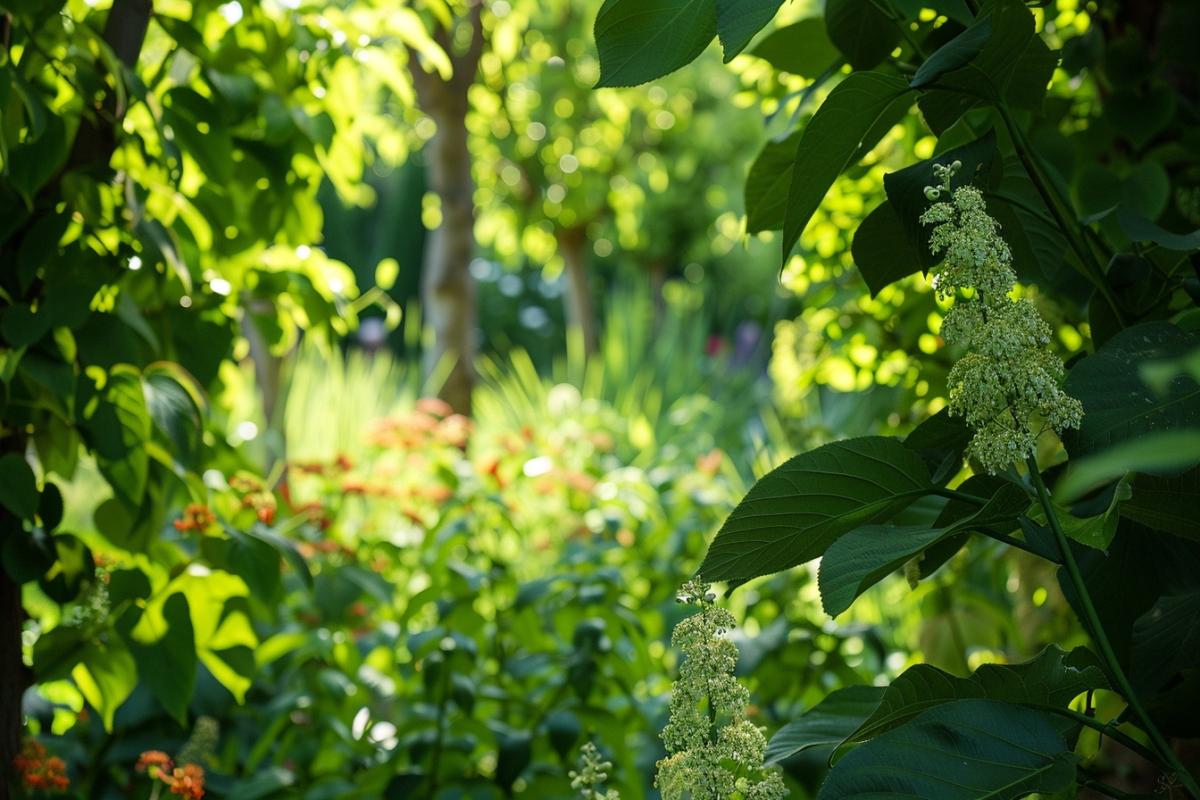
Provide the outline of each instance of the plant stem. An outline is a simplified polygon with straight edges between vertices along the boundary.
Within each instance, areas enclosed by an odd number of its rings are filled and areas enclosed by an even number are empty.
[[[1104,723],[1088,715],[1069,708],[1055,708],[1049,709],[1056,713],[1069,718],[1106,736],[1119,743],[1149,762],[1161,764],[1161,759],[1157,754],[1118,729],[1114,727],[1112,723]]]
[[[1063,213],[1057,193],[1044,175],[1023,132],[1003,105],[997,103],[996,108],[1013,141],[1015,151],[1035,187],[1073,250],[1080,259],[1086,276],[1104,298],[1121,326],[1125,327],[1125,319],[1117,301],[1106,281],[1103,270],[1087,243],[1082,240],[1076,227]]]
[[[1062,556],[1067,573],[1084,613],[1084,620],[1098,648],[1112,678],[1131,709],[1137,717],[1155,749],[1192,797],[1200,800],[1200,790],[1195,779],[1182,764],[1137,697],[1129,680],[1120,664],[1103,628],[1066,536],[1059,521],[1054,507],[1034,457],[1030,455],[1026,460],[1030,476]]]

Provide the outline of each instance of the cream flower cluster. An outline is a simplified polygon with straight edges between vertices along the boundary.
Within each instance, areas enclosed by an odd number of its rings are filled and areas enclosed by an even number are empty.
[[[761,730],[745,717],[749,694],[733,675],[738,656],[737,646],[722,635],[736,624],[730,612],[716,607],[708,586],[696,578],[680,587],[679,600],[699,607],[701,611],[680,622],[673,631],[672,645],[684,653],[679,677],[672,691],[669,720],[661,735],[669,755],[657,763],[656,785],[664,800],[730,800],[778,800],[788,795],[779,773],[762,766],[767,742]]]
[[[950,414],[963,417],[975,432],[967,451],[988,473],[996,473],[1033,454],[1038,433],[1029,426],[1036,417],[1058,433],[1079,426],[1083,412],[1081,402],[1062,391],[1063,364],[1048,348],[1052,332],[1029,300],[1008,297],[1016,282],[1010,250],[999,234],[1000,224],[988,214],[981,192],[970,185],[951,190],[950,180],[962,162],[933,166],[941,185],[926,188],[926,198],[936,201],[945,193],[950,201],[935,202],[921,217],[922,224],[932,225],[931,250],[944,258],[930,273],[938,298],[955,300],[942,323],[941,336],[948,343],[964,346],[968,353],[954,365],[948,377]]]
[[[608,771],[612,769],[612,763],[604,759],[594,744],[589,741],[582,746],[580,757],[580,769],[570,771],[571,787],[579,792],[579,797],[583,800],[619,800],[620,796],[616,790],[605,790],[600,788],[608,778]]]

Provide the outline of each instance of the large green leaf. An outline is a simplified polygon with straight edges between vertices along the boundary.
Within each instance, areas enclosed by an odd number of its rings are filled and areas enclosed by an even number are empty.
[[[847,609],[861,593],[928,548],[951,536],[996,525],[1008,521],[1015,528],[1017,515],[1028,508],[1030,501],[1023,489],[1012,484],[1003,484],[993,498],[975,513],[942,527],[906,526],[883,524],[861,526],[832,543],[822,558],[819,573],[819,585],[823,607],[830,616],[837,616]]]
[[[1109,448],[1156,432],[1200,428],[1200,383],[1187,373],[1179,373],[1167,384],[1164,391],[1157,391],[1146,385],[1138,371],[1142,365],[1153,360],[1182,356],[1200,343],[1200,338],[1166,322],[1149,322],[1129,328],[1117,334],[1095,353],[1074,365],[1066,380],[1066,392],[1082,401],[1085,413],[1079,430],[1065,432],[1063,439],[1072,460],[1098,453]]]
[[[115,640],[93,641],[87,646],[81,659],[72,670],[71,675],[80,691],[89,704],[99,713],[106,731],[112,731],[113,721],[117,709],[132,693],[137,683],[137,671],[133,657],[121,642]]]
[[[980,100],[995,103],[1015,97],[1022,107],[1031,107],[1035,93],[1044,93],[1049,77],[1046,67],[1048,48],[1036,37],[1033,16],[1020,0],[997,0],[976,25],[990,19],[991,32],[983,46],[971,60],[955,69],[939,70],[936,79],[926,83],[919,104],[928,124],[939,135]]]
[[[871,69],[880,64],[901,41],[901,32],[896,23],[871,0],[825,0],[825,22],[829,38],[845,56],[847,61],[856,69],[863,70]]]
[[[38,510],[39,496],[35,475],[24,458],[19,455],[10,453],[0,457],[0,503],[19,519],[32,520]]]
[[[195,685],[198,661],[195,643],[195,637],[186,596],[179,592],[174,592],[162,602],[154,602],[139,613],[129,613],[119,626],[123,638],[140,667],[139,678],[154,694],[170,714],[182,724],[186,725],[188,708]]]
[[[151,433],[151,421],[139,371],[128,365],[116,365],[95,383],[84,378],[79,406],[83,413],[83,426],[89,446],[93,449],[101,472],[121,501],[131,508],[140,507],[145,490],[149,467],[149,457],[145,444]]]
[[[987,700],[970,699],[954,701],[932,708],[903,725],[861,745],[835,764],[817,796],[818,800],[842,800],[846,798],[920,798],[924,800],[1012,800],[1035,792],[1048,793],[1063,790],[1073,783],[1075,776],[1075,757],[1046,714],[1025,707]]]
[[[973,435],[973,431],[961,417],[951,416],[948,409],[942,410],[923,421],[904,439],[904,446],[918,453],[925,462],[935,483],[940,483],[951,478],[961,467],[965,451]]]
[[[878,206],[860,223],[853,236],[851,251],[854,262],[873,297],[890,284],[920,270],[920,264],[928,258],[911,240],[895,208],[889,201],[885,200]]]
[[[822,701],[795,720],[785,725],[770,739],[764,760],[767,765],[776,764],[811,748],[831,748],[842,742],[863,724],[876,708],[884,695],[884,688],[873,686],[852,686],[829,693]]]
[[[784,0],[716,0],[716,21],[718,36],[724,52],[724,60],[728,62],[743,50],[757,33],[773,18]]]
[[[597,14],[594,30],[600,60],[601,74],[598,87],[632,86],[659,78],[689,63],[697,57],[713,39],[718,30],[714,0],[606,0]]]
[[[910,82],[912,88],[920,88],[933,82],[947,72],[963,67],[979,54],[992,34],[992,16],[985,16],[967,28],[963,32],[944,44],[928,57],[917,70]]]
[[[840,61],[840,54],[827,37],[821,18],[809,18],[777,29],[767,36],[750,53],[767,61],[776,69],[810,79],[815,79]]]
[[[1200,661],[1200,590],[1163,596],[1134,623],[1131,655],[1132,669],[1139,685],[1157,690],[1178,672],[1186,668],[1195,668]]]
[[[1139,474],[1132,481],[1132,497],[1121,506],[1121,514],[1151,527],[1193,540],[1200,540],[1200,466],[1176,475]],[[1193,454],[1200,449],[1200,431],[1186,431],[1174,436],[1169,445],[1172,449],[1189,445],[1194,448]]]
[[[925,466],[918,454],[904,447],[899,440],[886,437],[865,437],[832,443],[793,458],[763,477],[730,514],[710,547],[699,572],[705,579],[741,581],[783,570],[822,556],[833,542],[858,526],[882,522],[933,488]]]
[[[938,184],[933,169],[935,165],[946,164],[957,160],[962,163],[952,180],[952,188],[968,185],[976,180],[977,172],[992,160],[995,150],[995,134],[990,131],[980,138],[884,176],[884,186],[890,203],[893,207],[919,260],[911,265],[913,271],[934,266],[939,260],[930,250],[931,227],[920,223],[920,217],[931,203],[925,195],[925,187]]]
[[[1063,504],[1073,502],[1092,489],[1131,472],[1173,473],[1193,466],[1200,458],[1200,429],[1190,429],[1154,432],[1121,443],[1070,463],[1067,473],[1055,487],[1055,499]],[[1135,491],[1133,499],[1140,506],[1154,506],[1165,497],[1149,503],[1139,501],[1139,492]],[[1169,489],[1164,485],[1153,487],[1151,483],[1144,483],[1149,493]],[[1171,513],[1175,510],[1163,508],[1162,512]]]
[[[1108,682],[1095,655],[1084,648],[1078,648],[1068,653],[1052,644],[1030,661],[1014,664],[984,664],[967,678],[959,677],[927,664],[919,664],[909,668],[889,685],[872,714],[846,738],[847,743],[861,741],[875,737],[902,724],[913,717],[933,707],[957,700],[976,698],[1047,708],[1066,708],[1073,699],[1083,692],[1108,687]]]
[[[836,86],[803,129],[795,154],[793,173],[790,181],[784,227],[783,254],[786,260],[833,182],[868,142],[869,135],[883,136],[876,122],[894,112],[897,105],[907,107],[911,102],[911,93],[902,77],[877,72],[855,72]]]
[[[747,232],[752,233],[783,228],[786,214],[788,194],[795,161],[795,156],[801,133],[797,132],[780,141],[768,141],[750,167],[744,188],[744,196],[747,219]]]

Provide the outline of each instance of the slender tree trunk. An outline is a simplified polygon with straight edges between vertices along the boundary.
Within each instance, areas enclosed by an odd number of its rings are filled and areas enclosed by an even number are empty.
[[[476,294],[469,268],[474,251],[474,185],[466,124],[469,89],[475,79],[484,39],[480,3],[475,2],[468,17],[458,24],[471,25],[471,40],[465,51],[456,52],[449,32],[439,28],[433,36],[451,58],[454,73],[448,80],[415,67],[413,71],[414,86],[422,109],[436,123],[437,131],[425,148],[429,188],[440,198],[442,220],[426,241],[421,283],[422,309],[425,323],[433,334],[433,343],[425,349],[424,361],[427,374],[448,357],[454,363],[438,395],[460,413],[471,414],[471,396],[475,381],[474,363],[478,348]]]
[[[564,303],[568,334],[581,335],[586,354],[591,355],[597,351],[599,338],[597,321],[586,261],[586,249],[587,241],[584,229],[579,226],[560,231],[558,235],[559,250],[563,258],[565,283]]]
[[[0,800],[8,800],[13,759],[19,752],[23,730],[22,697],[33,679],[22,658],[22,631],[24,616],[20,586],[0,568]],[[61,175],[71,170],[107,165],[116,149],[118,133],[125,108],[119,107],[114,92],[103,98],[100,114],[95,110],[84,116],[62,172],[40,192],[38,200],[39,211],[0,248],[0,267],[10,264],[25,233],[49,210],[58,205]],[[152,0],[114,0],[103,30],[103,38],[123,65],[132,69],[138,60],[153,10]],[[27,440],[20,432],[0,437],[0,453],[25,455]],[[0,508],[0,532],[4,535],[25,536],[20,522]],[[6,14],[0,36],[6,48],[10,33]]]
[[[0,798],[8,800],[10,783],[16,778],[12,774],[12,764],[20,749],[23,726],[22,699],[25,690],[30,684],[30,676],[22,658],[22,628],[24,617],[20,586],[0,568]],[[0,541],[9,536],[25,536],[20,522],[4,509],[0,507]],[[0,451],[8,453],[23,449],[18,438],[11,436],[0,442]]]

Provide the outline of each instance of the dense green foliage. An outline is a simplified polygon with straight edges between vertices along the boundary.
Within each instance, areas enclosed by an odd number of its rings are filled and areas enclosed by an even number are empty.
[[[1022,2],[1018,0],[553,0],[0,1],[0,797],[457,798],[547,797],[836,798],[1196,797],[1200,702],[1200,117],[1200,8],[1187,0]],[[414,303],[400,309],[430,269],[384,234],[424,224],[465,305],[479,282],[483,326],[444,313],[424,332]],[[367,314],[405,340],[405,356],[342,349]],[[473,364],[428,358],[447,331],[487,343]],[[435,397],[450,371],[463,372],[470,418]],[[343,263],[325,254],[322,236],[339,230]],[[540,306],[562,294],[564,326]]]
[[[1058,564],[1059,583],[1095,648],[1094,683],[1080,682],[1078,667],[1049,673],[1039,700],[983,680],[949,692],[909,669],[891,685],[917,713],[898,714],[887,692],[874,712],[855,696],[842,742],[865,741],[834,765],[818,796],[829,799],[889,792],[925,797],[1016,797],[1088,786],[1109,794],[1075,745],[1082,724],[1107,731],[1124,722],[1149,741],[1130,745],[1160,765],[1167,783],[1194,797],[1200,789],[1166,736],[1195,736],[1195,721],[1170,709],[1196,706],[1193,643],[1180,625],[1195,594],[1196,523],[1192,515],[1197,456],[1191,436],[1200,414],[1193,358],[1200,284],[1191,269],[1192,235],[1169,231],[1194,224],[1193,109],[1167,100],[1181,74],[1198,75],[1196,58],[1169,27],[1195,27],[1195,9],[1181,3],[1156,5],[1154,27],[1143,27],[1118,4],[1059,15],[1006,0],[917,5],[831,2],[825,8],[824,31],[852,71],[803,75],[833,86],[797,133],[759,156],[779,178],[763,184],[751,169],[747,207],[772,209],[754,228],[781,228],[785,261],[842,173],[890,156],[885,137],[915,104],[921,124],[937,137],[930,157],[883,175],[884,197],[853,234],[853,263],[873,295],[918,269],[929,272],[941,306],[943,336],[969,351],[949,375],[949,406],[902,439],[875,436],[838,441],[798,456],[762,478],[727,519],[698,570],[705,578],[738,584],[820,558],[820,592],[825,611],[838,616],[867,588],[903,566],[914,586],[982,536]],[[713,37],[742,42],[748,12],[723,16],[720,2],[693,3],[685,34],[661,44],[682,20],[640,13],[630,0],[608,0],[596,24],[604,84],[646,81],[679,68]],[[1050,332],[1027,301],[1011,302],[1011,268],[1041,305],[1078,327],[1094,351],[1070,368],[1064,394],[1053,383],[1053,360],[1021,349],[1050,343]],[[781,732],[774,751],[798,752],[810,737],[830,742],[824,704]],[[1129,709],[1106,723],[1092,711],[1092,691],[1114,691]],[[800,51],[821,31],[797,25],[787,28]],[[932,496],[940,501],[914,515],[914,503]],[[1086,689],[1083,715],[1069,704]],[[1045,487],[1062,476],[1057,500]],[[1173,658],[1168,640],[1188,653]]]

